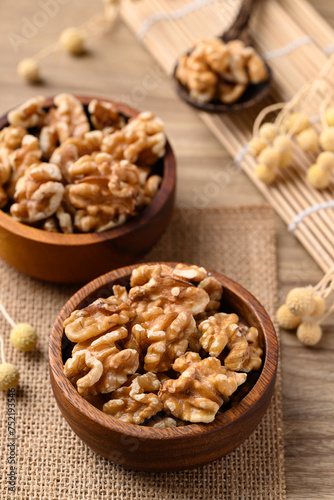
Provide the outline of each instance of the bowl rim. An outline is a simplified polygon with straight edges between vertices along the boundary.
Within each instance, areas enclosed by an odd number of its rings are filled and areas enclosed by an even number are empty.
[[[253,387],[238,404],[222,413],[217,414],[213,422],[209,423],[191,423],[184,426],[169,428],[152,428],[124,422],[110,415],[106,415],[83,398],[72,385],[63,372],[62,352],[63,322],[75,308],[92,294],[116,279],[122,279],[131,274],[132,270],[143,263],[138,263],[111,271],[91,281],[77,291],[65,304],[57,316],[51,331],[49,343],[49,367],[55,382],[65,398],[78,410],[78,414],[83,413],[87,418],[95,420],[98,424],[110,431],[115,431],[131,437],[148,440],[183,439],[189,437],[193,437],[203,434],[208,435],[231,424],[238,419],[245,418],[248,414],[265,394],[272,381],[276,378],[279,351],[277,335],[269,316],[260,302],[246,289],[231,279],[220,273],[207,269],[211,276],[218,278],[224,287],[228,289],[251,308],[264,333],[265,351],[265,356],[260,375]],[[162,262],[147,262],[146,265],[166,264],[174,267],[178,262]]]
[[[138,214],[119,226],[103,232],[77,233],[68,234],[66,233],[54,233],[30,226],[14,219],[7,213],[0,209],[0,226],[9,232],[29,240],[57,246],[76,246],[91,245],[104,240],[113,240],[125,236],[133,231],[145,225],[147,221],[155,217],[167,202],[170,195],[170,186],[175,186],[176,182],[176,159],[170,143],[166,134],[166,153],[162,159],[164,168],[164,172],[161,185],[153,201],[142,210]],[[94,99],[108,102],[114,104],[121,113],[130,118],[137,116],[141,111],[133,108],[123,103],[106,98],[100,97],[91,97],[82,95],[70,94],[76,97],[85,107]],[[0,130],[9,125],[8,116],[9,110],[0,117]],[[45,108],[50,108],[53,104],[55,96],[46,96]],[[19,105],[11,109],[16,109]]]

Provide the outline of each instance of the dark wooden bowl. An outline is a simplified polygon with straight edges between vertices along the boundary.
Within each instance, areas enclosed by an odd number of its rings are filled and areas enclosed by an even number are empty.
[[[112,269],[138,262],[143,256],[157,241],[167,226],[173,210],[176,184],[176,161],[170,145],[167,141],[166,153],[161,162],[161,167],[163,180],[160,188],[153,201],[136,216],[118,228],[99,233],[73,234],[52,233],[26,225],[15,220],[4,211],[0,210],[0,257],[16,269],[30,276],[51,282],[70,283],[86,282]],[[117,107],[118,111],[127,117],[137,116],[138,111],[123,104],[104,99],[112,103]],[[76,96],[85,107],[94,97]],[[0,118],[0,130],[8,125],[7,114]],[[48,98],[46,107],[52,106],[54,98]]]
[[[105,457],[125,466],[146,471],[159,471],[178,470],[196,467],[212,461],[230,452],[243,443],[259,424],[270,402],[274,390],[278,358],[278,342],[273,326],[268,315],[260,303],[245,289],[225,276],[212,271],[212,274],[224,287],[222,306],[224,311],[233,310],[247,323],[258,328],[264,344],[264,360],[260,375],[254,386],[240,402],[223,413],[218,413],[214,421],[208,424],[192,424],[181,427],[169,428],[154,428],[125,423],[98,410],[79,395],[64,374],[63,367],[69,353],[69,342],[63,332],[63,321],[76,309],[81,308],[100,297],[106,297],[112,294],[112,286],[116,284],[129,285],[129,277],[135,265],[110,272],[94,280],[79,290],[65,305],[57,317],[51,333],[49,347],[49,360],[51,384],[58,405],[63,415],[74,432],[92,449]],[[175,262],[167,265],[176,266]]]

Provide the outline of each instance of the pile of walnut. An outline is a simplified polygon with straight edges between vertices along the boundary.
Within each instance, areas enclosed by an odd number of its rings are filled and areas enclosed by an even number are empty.
[[[161,176],[154,174],[153,166],[165,153],[166,140],[163,123],[150,112],[144,112],[126,122],[125,118],[119,113],[112,103],[94,99],[89,104],[87,112],[73,95],[61,94],[54,97],[54,107],[45,110],[46,99],[40,96],[30,100],[8,114],[9,126],[0,131],[0,208],[8,209],[14,219],[49,231],[66,233],[79,232],[104,231],[120,225],[151,202],[161,184]]]
[[[250,84],[257,84],[267,80],[269,76],[265,63],[252,47],[246,45],[240,40],[234,40],[225,44],[221,39],[212,38],[199,40],[189,55],[185,55],[180,58],[176,72],[176,78],[188,89],[190,96],[202,103],[218,100],[227,104],[233,103],[240,99]]]
[[[261,369],[263,353],[256,328],[240,326],[238,315],[218,312],[223,291],[221,284],[202,267],[179,264],[174,268],[162,265],[142,265],[135,269],[131,276],[129,292],[124,286],[114,285],[112,297],[99,299],[83,309],[74,311],[64,323],[66,338],[75,343],[71,356],[65,363],[64,372],[82,396],[104,412],[125,422],[160,427],[171,427],[190,422],[211,422],[220,408],[246,379],[249,371]]]

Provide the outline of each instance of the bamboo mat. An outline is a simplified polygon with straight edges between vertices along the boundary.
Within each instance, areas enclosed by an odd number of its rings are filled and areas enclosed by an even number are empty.
[[[201,118],[235,160],[243,169],[291,229],[297,217],[310,207],[327,202],[334,199],[334,188],[333,183],[326,191],[320,192],[314,189],[306,182],[305,175],[307,168],[314,162],[314,158],[297,153],[294,163],[294,167],[272,186],[266,186],[254,176],[255,161],[246,151],[246,146],[251,136],[253,123],[260,109],[274,100],[289,101],[301,87],[317,76],[334,50],[334,32],[305,0],[261,0],[259,8],[255,9],[251,21],[251,32],[257,49],[268,61],[273,71],[274,78],[271,95],[262,105],[246,111],[228,115],[213,115],[198,113]],[[135,2],[131,0],[124,0],[121,5],[122,18],[169,75],[172,71],[177,57],[191,47],[196,38],[218,35],[232,23],[241,1],[225,0],[142,0]],[[292,231],[325,272],[334,264],[334,212],[331,207],[306,216],[296,226]]]
[[[281,373],[279,368],[275,391],[269,407],[262,421],[253,434],[234,452],[208,465],[191,470],[172,473],[146,473],[129,470],[94,453],[72,432],[56,405],[48,378],[48,338],[54,319],[65,302],[75,291],[73,286],[51,284],[28,278],[0,260],[1,298],[9,313],[16,321],[23,321],[33,324],[39,333],[39,342],[36,350],[25,354],[14,349],[9,342],[10,328],[1,315],[0,327],[4,337],[7,361],[19,366],[21,378],[10,412],[6,393],[0,390],[0,441],[2,445],[0,456],[0,499],[27,500],[207,500],[280,500],[285,498],[284,448],[283,443],[281,390]],[[193,262],[224,273],[249,289],[263,304],[270,316],[274,316],[277,294],[275,224],[273,209],[267,206],[200,210],[176,210],[169,226],[160,241],[145,258],[149,260],[171,260]],[[15,492],[8,491],[9,467],[14,467]],[[15,436],[9,434],[9,422],[14,430]]]

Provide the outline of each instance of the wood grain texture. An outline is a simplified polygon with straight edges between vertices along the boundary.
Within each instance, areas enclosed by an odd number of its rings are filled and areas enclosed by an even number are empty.
[[[195,111],[176,97],[168,78],[128,29],[119,21],[111,33],[89,43],[87,57],[73,58],[59,52],[41,63],[44,84],[36,87],[27,86],[16,76],[16,66],[20,59],[31,56],[42,47],[55,41],[60,31],[70,25],[77,25],[96,12],[96,3],[73,0],[59,9],[59,13],[14,51],[9,39],[10,32],[20,34],[23,28],[22,17],[31,19],[40,8],[38,0],[16,0],[14,13],[12,0],[3,0],[0,4],[0,57],[2,72],[0,83],[0,113],[4,113],[10,108],[36,94],[52,95],[65,91],[87,95],[92,94],[125,102],[138,109],[151,109],[165,121],[167,132],[178,161],[176,204],[187,207],[198,207],[263,203],[264,197],[248,178],[235,165],[230,156],[213,135],[203,124]],[[314,349],[302,347],[293,333],[281,331],[281,346],[283,381],[283,408],[286,461],[287,500],[313,500],[334,499],[334,396],[333,392],[334,378],[333,368],[334,356],[334,321],[330,318],[326,323],[323,340]],[[277,216],[279,303],[283,302],[288,291],[295,286],[314,284],[324,275],[296,238],[286,230],[286,225]],[[306,28],[304,19],[308,19],[307,31],[311,35],[321,33],[320,48],[327,46],[333,30],[328,30],[328,22],[334,29],[334,8],[332,0],[310,0],[309,4],[319,11],[319,15],[308,16],[307,2],[299,0],[278,0],[284,9]]]
[[[160,161],[162,170],[162,182],[158,192],[151,203],[126,223],[114,229],[98,233],[74,234],[52,233],[23,224],[13,219],[7,214],[0,210],[0,257],[20,271],[30,276],[52,282],[67,283],[86,282],[112,269],[139,261],[157,241],[166,227],[171,216],[174,204],[176,181],[176,161],[170,145],[167,141],[165,157]],[[127,117],[133,117],[137,115],[137,111],[124,104],[112,101],[120,113]],[[76,96],[86,108],[93,97]],[[7,114],[0,118],[0,129],[8,125]],[[53,103],[53,99],[49,98],[45,104],[47,110]]]
[[[95,280],[79,290],[65,305],[56,320],[50,336],[49,353],[50,375],[52,387],[59,407],[64,417],[77,435],[96,452],[121,464],[141,470],[156,471],[189,469],[212,461],[230,452],[246,440],[260,422],[269,404],[274,389],[277,369],[278,353],[278,345],[276,336],[271,320],[260,303],[244,288],[222,275],[211,271],[212,276],[216,278],[223,286],[222,310],[234,312],[248,324],[257,328],[264,345],[264,361],[259,378],[248,394],[235,406],[222,413],[218,414],[211,424],[192,424],[182,427],[165,429],[149,428],[125,423],[105,414],[91,405],[80,396],[65,376],[63,370],[63,365],[67,358],[65,353],[69,342],[64,333],[63,321],[76,309],[80,309],[100,297],[111,295],[113,284],[129,285],[131,272],[136,266],[130,266],[109,273]],[[177,263],[166,263],[174,267]]]

